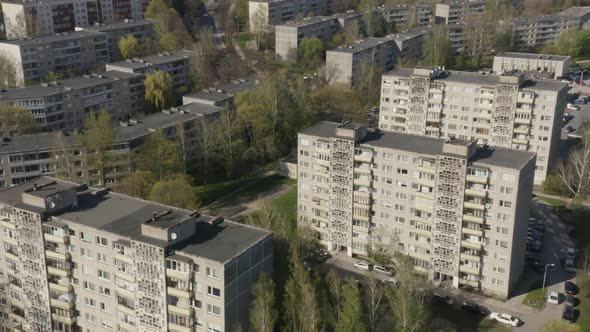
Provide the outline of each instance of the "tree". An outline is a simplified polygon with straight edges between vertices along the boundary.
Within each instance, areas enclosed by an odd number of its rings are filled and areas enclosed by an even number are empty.
[[[424,44],[424,62],[429,65],[434,66],[448,66],[451,62],[454,55],[453,49],[449,40],[448,34],[443,25],[437,25],[426,34]]]
[[[551,174],[547,175],[541,186],[544,193],[552,195],[564,196],[568,196],[572,195],[570,191],[563,181],[558,175]]]
[[[121,54],[124,59],[131,59],[136,56],[137,52],[138,52],[139,44],[138,40],[132,35],[128,35],[120,38],[118,44],[119,49]]]
[[[153,174],[147,171],[138,170],[128,175],[118,182],[114,189],[116,191],[130,196],[139,198],[143,199],[147,199],[153,186],[156,181],[156,179]]]
[[[570,192],[574,198],[581,197],[590,191],[590,144],[582,143],[581,145],[570,152],[565,162],[563,161],[558,162],[556,169],[556,173]]]
[[[0,136],[9,137],[40,132],[41,129],[38,123],[32,115],[30,110],[5,104],[0,104]]]
[[[356,281],[352,278],[349,278],[346,283],[342,287],[342,300],[338,309],[339,313],[339,318],[335,327],[335,331],[344,332],[359,332],[366,331],[366,327],[364,323],[360,291]]]
[[[116,158],[108,152],[114,141],[115,133],[109,112],[105,110],[91,114],[86,118],[84,132],[78,137],[86,148],[86,161],[87,169],[95,171],[100,181],[100,185],[104,186],[106,181],[106,175],[109,164]]]
[[[310,67],[314,67],[321,62],[323,55],[324,51],[324,47],[322,41],[317,37],[306,37],[301,40],[298,50],[300,61]]]
[[[210,83],[215,80],[215,60],[217,56],[217,53],[213,43],[213,35],[211,30],[207,28],[204,28],[199,31],[197,41],[193,47],[190,59],[191,65],[191,77],[194,84],[198,87],[208,87]]]
[[[68,136],[61,131],[58,131],[55,137],[53,144],[54,148],[54,152],[52,157],[55,159],[56,177],[61,179],[70,181],[74,181],[75,170],[75,164],[73,152],[71,148],[72,144],[74,141],[73,137]]]
[[[330,85],[319,88],[311,93],[311,103],[320,117],[320,118],[338,122],[345,120],[360,121],[364,121],[366,118],[366,112],[361,102],[361,99],[358,91],[349,87],[340,85]]]
[[[578,325],[565,322],[556,320],[551,320],[549,321],[548,321],[543,325],[542,332],[582,332],[582,330]]]
[[[187,176],[178,173],[175,177],[158,181],[154,185],[150,192],[149,199],[160,203],[186,209],[196,209],[198,206],[195,194]]]
[[[16,67],[15,63],[10,56],[3,52],[0,55],[0,89],[11,88],[15,88],[21,83],[17,77]]]
[[[145,144],[138,152],[135,158],[135,162],[137,170],[145,171],[149,173],[158,181],[175,177],[177,173],[182,173],[184,170],[184,164],[179,145],[176,141],[166,138],[161,131],[157,131],[150,136]]]
[[[171,76],[167,73],[161,71],[157,71],[147,75],[144,82],[145,88],[145,100],[152,108],[152,110],[159,111],[172,105],[174,99],[173,96],[173,84]]]
[[[156,20],[155,30],[159,46],[162,50],[171,51],[181,48],[188,44],[191,39],[186,30],[183,21],[176,10],[163,0],[151,0],[146,9],[144,16]]]
[[[214,149],[217,145],[218,129],[218,125],[216,121],[208,121],[207,119],[203,119],[197,123],[197,140],[198,150],[200,154],[202,165],[203,182],[206,184],[208,180],[210,162]]]
[[[234,147],[236,139],[236,113],[234,110],[226,109],[220,116],[218,123],[219,124],[218,139],[221,151],[223,155],[224,166],[227,178],[231,178],[233,176],[235,167],[234,158]]]
[[[259,276],[258,280],[255,284],[252,291],[253,298],[250,313],[250,321],[251,331],[256,332],[273,332],[278,317],[278,313],[276,309],[275,300],[274,282],[272,280],[266,273],[262,272]]]
[[[346,25],[344,29],[344,39],[347,44],[349,44],[355,41],[360,39],[361,37],[360,29],[357,21],[355,20]]]
[[[365,301],[367,309],[368,323],[368,327],[369,331],[376,331],[378,321],[382,314],[383,309],[382,302],[385,296],[385,293],[381,282],[373,272],[369,276],[366,288],[365,295]]]

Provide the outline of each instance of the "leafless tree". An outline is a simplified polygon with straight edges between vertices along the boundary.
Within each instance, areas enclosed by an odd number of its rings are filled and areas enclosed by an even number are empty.
[[[373,272],[369,276],[367,285],[365,293],[365,300],[367,308],[368,319],[368,323],[369,331],[377,331],[377,324],[383,308],[382,305],[382,301],[385,297],[385,293],[382,284]]]
[[[580,197],[590,191],[590,144],[583,144],[570,152],[566,161],[560,161],[556,168],[556,173],[561,179],[567,187],[574,197]]]

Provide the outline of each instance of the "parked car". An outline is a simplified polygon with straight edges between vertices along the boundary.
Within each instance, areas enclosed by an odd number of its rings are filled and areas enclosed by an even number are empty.
[[[564,254],[565,259],[575,260],[576,256],[576,250],[573,248],[569,247],[565,249]]]
[[[397,288],[400,286],[400,282],[395,278],[392,277],[388,278],[387,278],[382,281],[383,285],[389,286],[392,287]]]
[[[371,264],[369,262],[363,261],[359,261],[355,263],[354,266],[356,268],[368,271],[372,270],[371,269]]]
[[[577,300],[575,296],[573,295],[566,295],[565,300],[565,304],[566,306],[570,306],[575,307],[577,303]]]
[[[550,293],[548,297],[547,302],[551,304],[559,304],[559,302],[560,296],[558,292],[550,292]]]
[[[461,307],[462,310],[486,316],[490,313],[488,309],[486,307],[482,306],[470,301],[464,301]]]
[[[572,127],[574,126],[569,125],[567,126],[566,126],[564,130],[565,130],[566,133],[570,133],[576,130]]]
[[[506,313],[501,313],[493,312],[490,314],[490,318],[499,322],[505,324],[510,327],[516,327],[520,324],[520,320],[517,318],[511,315]]]
[[[569,281],[566,281],[564,285],[564,292],[567,294],[573,295],[577,294],[579,290],[578,286],[574,283]]]
[[[576,236],[576,231],[575,227],[571,226],[570,227],[568,231],[568,236],[572,238],[575,238]]]
[[[393,274],[391,268],[385,265],[374,265],[373,267],[373,271],[375,271],[375,272],[389,276],[392,276]]]
[[[537,255],[531,253],[527,253],[525,257],[525,260],[530,263],[533,262],[540,262],[540,260]]]
[[[529,230],[527,234],[528,236],[533,238],[535,240],[542,241],[543,239],[543,233],[539,231],[532,229],[533,230]]]
[[[566,108],[572,110],[576,110],[580,107],[578,107],[572,103],[567,103]]]
[[[565,305],[564,308],[562,316],[562,319],[569,322],[575,322],[576,311],[574,307]]]
[[[440,294],[435,292],[432,297],[433,302],[438,303],[452,305],[454,302],[449,296]]]
[[[543,274],[545,267],[541,262],[537,260],[538,261],[531,261],[528,263],[531,268],[535,271]]]
[[[543,248],[539,241],[535,241],[537,242],[527,242],[526,247],[529,251],[534,251],[538,252],[542,251]]]
[[[574,104],[579,105],[586,104],[587,102],[587,100],[582,98],[577,98],[579,99],[574,100]]]
[[[540,232],[544,232],[546,229],[544,225],[545,224],[539,223],[534,223],[536,224],[529,226],[533,228],[532,229],[536,230]]]
[[[565,271],[568,272],[572,273],[576,272],[574,261],[570,259],[565,259],[562,266]]]

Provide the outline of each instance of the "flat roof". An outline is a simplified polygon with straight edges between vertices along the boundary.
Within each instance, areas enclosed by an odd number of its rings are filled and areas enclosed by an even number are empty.
[[[590,6],[574,6],[576,7],[571,7],[564,10],[557,14],[557,15],[561,16],[576,17],[581,17],[590,14]]]
[[[37,45],[56,42],[62,42],[70,40],[85,38],[90,38],[100,36],[107,36],[103,33],[94,31],[73,31],[75,32],[70,32],[54,34],[50,35],[38,36],[33,38],[29,38],[17,39],[1,41],[0,43],[22,46],[26,46]]]
[[[133,69],[137,69],[151,66],[152,65],[157,65],[164,64],[180,60],[186,59],[193,53],[187,50],[180,50],[170,53],[166,52],[144,57],[142,58],[137,58],[115,62],[113,63],[109,63],[108,66],[128,68]]]
[[[76,27],[85,31],[89,30],[102,32],[106,31],[132,27],[150,25],[154,25],[157,21],[152,19],[146,18],[139,20],[134,20],[126,19],[122,21],[108,24],[102,24],[96,23],[92,25],[85,27]]]
[[[185,95],[187,97],[197,99],[205,100],[213,102],[217,102],[232,98],[234,96],[239,93],[254,90],[258,82],[256,76],[252,76],[244,79],[235,80],[229,83],[204,89]]]
[[[370,37],[360,40],[328,50],[327,52],[350,53],[354,53],[370,49],[384,43],[395,41],[391,35],[387,37],[379,38],[374,37]]]
[[[567,56],[548,54],[523,53],[517,52],[501,52],[503,53],[499,53],[495,56],[500,57],[505,57],[525,59],[551,60],[558,61],[565,61],[570,59],[572,57],[568,56]]]
[[[277,25],[277,27],[301,27],[329,21],[336,21],[338,17],[330,16],[314,16],[312,17],[307,17],[300,20],[292,21]]]
[[[162,217],[165,223],[176,222],[193,219],[197,226],[197,231],[193,236],[172,246],[179,252],[206,258],[223,263],[230,260],[249,248],[254,244],[271,235],[268,231],[226,220],[216,225],[209,223],[217,218],[211,216],[203,215],[192,217],[193,211],[181,209],[112,192],[97,195],[98,189],[92,188],[78,190],[77,205],[60,212],[55,212],[54,218],[60,221],[82,225],[121,236],[129,239],[148,243],[162,247],[168,247],[169,243],[163,240],[155,239],[141,234],[141,225],[151,220],[153,212],[160,214],[170,211]],[[28,207],[22,201],[22,193],[31,189],[34,183],[41,185],[45,183],[55,182],[55,186],[69,188],[76,187],[73,183],[48,177],[39,177],[28,182],[9,188],[0,191],[0,202],[12,206]],[[32,211],[40,211],[35,207],[30,207]]]
[[[414,38],[426,34],[429,30],[429,28],[423,27],[418,27],[412,29],[392,34],[386,37],[389,37],[396,41],[403,41]]]
[[[375,147],[387,148],[434,156],[443,154],[443,146],[447,140],[422,136],[393,132],[371,131],[357,143]],[[485,165],[516,169],[524,167],[530,160],[535,158],[536,154],[531,152],[507,149],[498,147],[479,147],[477,153],[468,160]],[[337,137],[336,130],[340,124],[335,122],[331,122],[323,121],[302,131],[301,134],[326,138]],[[468,142],[462,141],[454,141],[452,144],[464,145]]]

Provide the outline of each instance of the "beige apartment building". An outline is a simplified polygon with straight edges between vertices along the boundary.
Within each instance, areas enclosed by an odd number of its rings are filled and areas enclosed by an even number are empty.
[[[465,22],[469,17],[480,14],[484,11],[487,0],[453,0],[447,3],[437,3],[435,9],[435,23],[440,24],[456,24]]]
[[[432,12],[430,4],[420,3],[412,5],[405,5],[401,4],[393,5],[385,5],[375,8],[374,13],[382,16],[385,21],[386,22],[394,25],[396,29],[408,29],[417,26],[429,26],[432,22]]]
[[[329,15],[332,13],[332,0],[249,0],[249,27],[250,31],[265,31],[274,30],[273,26],[287,22],[292,21],[301,16],[306,17],[306,16]]]
[[[109,60],[108,40],[105,34],[88,31],[77,31],[79,32],[65,33],[24,39],[0,41],[0,54],[4,54],[13,61],[16,70],[17,86],[33,85],[44,79],[49,72],[67,71],[76,74],[97,69],[102,69]]]
[[[567,56],[542,54],[507,52],[494,55],[493,64],[493,71],[496,73],[510,72],[516,70],[535,74],[548,78],[561,78],[570,72],[571,57]]]
[[[247,326],[251,289],[261,272],[272,273],[272,235],[267,231],[234,222],[135,198],[47,177],[41,177],[0,192],[0,221],[2,248],[0,252],[0,310],[3,328],[12,331],[62,332],[91,331],[154,332],[158,331],[187,332],[203,330],[212,332],[233,331],[237,325]]]
[[[381,95],[379,128],[384,131],[392,131],[424,136],[475,140],[480,144],[488,144],[492,146],[535,152],[537,156],[535,175],[535,183],[540,185],[557,158],[561,131],[561,121],[567,100],[567,84],[553,80],[533,80],[520,73],[508,73],[504,75],[422,69],[415,69],[397,69],[383,75]]]
[[[449,282],[455,287],[468,285],[493,295],[506,298],[511,294],[524,269],[525,247],[535,160],[535,153],[485,146],[477,146],[475,141],[442,139],[368,129],[358,125],[322,122],[301,132],[298,136],[298,224],[309,226],[318,233],[321,242],[331,250],[344,251],[349,255],[367,256],[369,250],[384,250],[403,253],[413,258],[416,269],[428,275],[429,279]]]

